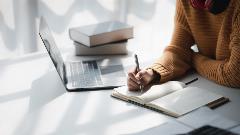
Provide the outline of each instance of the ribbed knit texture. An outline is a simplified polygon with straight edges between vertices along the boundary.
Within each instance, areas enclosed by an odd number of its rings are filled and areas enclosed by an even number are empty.
[[[233,87],[240,87],[240,0],[231,0],[231,1],[227,9],[223,12],[219,14],[215,15],[212,14],[207,11],[195,9],[192,7],[189,0],[177,0],[176,9],[175,22],[175,26],[174,31],[170,45],[166,48],[163,54],[157,62],[150,67],[161,75],[161,79],[160,82],[165,82],[177,77],[179,77],[186,73],[191,67],[195,68],[198,73],[203,76],[222,85]],[[198,50],[199,48],[199,53],[195,53],[190,49],[193,44],[197,44]]]

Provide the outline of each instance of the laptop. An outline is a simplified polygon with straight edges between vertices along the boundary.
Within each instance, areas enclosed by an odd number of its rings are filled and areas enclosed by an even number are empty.
[[[48,53],[61,79],[67,91],[80,91],[95,90],[112,89],[123,85],[126,84],[126,75],[124,71],[123,65],[121,63],[113,65],[109,65],[101,66],[99,63],[100,61],[96,59],[92,60],[82,60],[75,62],[77,61],[68,61],[64,62],[63,58],[61,55],[60,51],[57,46],[48,25],[46,21],[42,16],[40,20],[39,34]]]

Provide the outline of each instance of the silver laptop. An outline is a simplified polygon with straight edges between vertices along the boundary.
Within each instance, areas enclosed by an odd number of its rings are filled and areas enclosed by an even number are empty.
[[[68,91],[78,91],[95,90],[110,89],[124,85],[126,81],[126,76],[124,72],[123,67],[121,63],[119,64],[104,66],[99,65],[98,60],[89,60],[74,62],[64,62],[60,52],[55,42],[50,30],[46,21],[42,16],[40,20],[39,34],[55,67],[63,83]]]

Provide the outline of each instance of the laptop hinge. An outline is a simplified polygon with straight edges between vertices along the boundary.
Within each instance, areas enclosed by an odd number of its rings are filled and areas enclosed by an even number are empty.
[[[66,69],[65,63],[63,63],[63,80],[64,84],[67,84],[68,82],[67,78]]]

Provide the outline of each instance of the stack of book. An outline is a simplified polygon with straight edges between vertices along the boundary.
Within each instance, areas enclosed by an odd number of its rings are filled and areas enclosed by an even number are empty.
[[[128,39],[133,38],[133,27],[127,24],[121,22],[115,21],[108,21],[110,22],[106,22],[95,24],[80,27],[70,28],[69,30],[69,34],[70,38],[74,41],[75,50],[75,54],[78,55],[99,55],[120,54],[127,54],[127,43]]]

